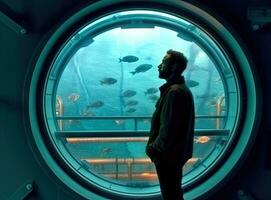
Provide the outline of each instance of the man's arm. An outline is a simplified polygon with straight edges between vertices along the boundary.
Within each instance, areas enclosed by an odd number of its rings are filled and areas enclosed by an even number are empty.
[[[174,90],[172,90],[167,94],[164,100],[163,106],[161,111],[160,124],[159,134],[155,140],[151,145],[154,150],[161,152],[166,152],[171,146],[173,144],[181,139],[180,137],[182,126],[183,120],[184,122],[185,109],[186,103],[185,105],[186,98],[185,93]]]

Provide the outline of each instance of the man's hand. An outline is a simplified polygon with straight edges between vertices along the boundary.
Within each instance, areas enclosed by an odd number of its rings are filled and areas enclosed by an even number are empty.
[[[152,145],[152,142],[150,145],[149,143],[146,147],[146,153],[148,156],[152,161],[153,162],[157,161],[157,160],[159,157],[161,153],[155,149]]]

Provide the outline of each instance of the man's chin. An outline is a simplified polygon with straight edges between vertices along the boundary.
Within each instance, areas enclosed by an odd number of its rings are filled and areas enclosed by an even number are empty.
[[[162,79],[164,78],[164,75],[159,73],[159,76],[158,77]]]
[[[159,78],[161,79],[165,79],[166,78],[163,74],[159,74]]]

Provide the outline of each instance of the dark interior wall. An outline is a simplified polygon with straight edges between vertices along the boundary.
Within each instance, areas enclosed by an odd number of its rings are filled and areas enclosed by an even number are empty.
[[[251,23],[248,19],[247,9],[253,7],[255,8],[260,7],[271,8],[271,1],[266,0],[256,1],[258,0],[246,1],[236,1],[232,0],[228,1],[219,1],[219,0],[210,2],[206,0],[199,1],[212,10],[217,14],[221,16],[234,28],[242,42],[247,48],[248,52],[251,56],[260,80],[262,96],[262,111],[261,120],[255,144],[251,152],[250,153],[246,162],[232,183],[220,196],[221,197],[229,193],[231,188],[235,188],[236,192],[235,196],[242,198],[241,191],[242,189],[256,199],[265,200],[271,199],[271,192],[270,190],[271,180],[271,113],[270,115],[271,108],[270,104],[271,100],[271,80],[269,77],[271,73],[271,53],[271,29],[270,24],[257,31],[252,30]]]
[[[63,18],[79,6],[82,6],[83,1],[61,1],[51,0],[37,1],[33,0],[29,1],[21,1],[0,1],[0,5],[1,11],[23,26],[28,30],[27,34],[23,35],[14,31],[0,20],[0,62],[0,125],[0,155],[1,159],[0,164],[0,200],[5,200],[12,196],[16,191],[28,181],[34,180],[35,184],[35,191],[30,199],[44,200],[55,199],[81,199],[72,192],[64,188],[64,186],[45,165],[38,153],[32,153],[38,151],[29,143],[28,132],[23,121],[23,111],[26,104],[24,101],[24,85],[26,81],[26,75],[32,67],[35,55],[39,50],[43,43],[45,34]]]
[[[260,80],[262,97],[262,111],[261,120],[254,146],[248,157],[247,161],[239,172],[235,177],[231,184],[230,184],[213,199],[219,199],[224,197],[231,193],[235,193],[231,198],[248,199],[246,195],[250,195],[256,199],[263,200],[271,199],[271,190],[270,192],[271,179],[271,113],[270,115],[271,108],[270,104],[271,100],[271,79],[269,78],[271,71],[271,24],[268,25],[257,31],[252,30],[251,23],[248,19],[248,8],[258,8],[260,7],[271,8],[271,1],[267,0],[261,0],[237,1],[233,0],[225,1],[213,0],[215,1],[201,0],[200,3],[212,12],[218,15],[230,25],[238,35],[242,43],[246,46],[254,64]],[[242,195],[242,190],[244,190],[245,195]]]
[[[54,27],[77,10],[84,6],[95,1],[79,0],[2,0],[0,3],[0,10],[9,16],[28,30],[28,33],[24,35],[14,32],[0,20],[0,125],[0,199],[5,199],[14,193],[18,187],[30,179],[35,179],[37,187],[36,191],[31,198],[36,199],[78,199],[73,192],[66,190],[63,184],[55,179],[54,176],[42,161],[34,148],[29,145],[29,134],[22,121],[23,114],[24,102],[24,86],[27,73],[32,68],[35,56],[42,45],[46,34]],[[222,191],[213,198],[216,199],[227,196],[233,199],[237,198],[238,194],[238,190],[242,189],[261,200],[266,200],[271,199],[271,193],[270,189],[271,181],[271,166],[270,162],[271,154],[271,107],[269,102],[271,102],[271,81],[270,77],[271,71],[271,32],[270,28],[263,29],[256,31],[252,31],[247,15],[247,8],[252,6],[261,7],[271,7],[271,2],[267,0],[255,0],[251,1],[243,0],[230,0],[226,1],[216,0],[210,1],[206,0],[194,1],[226,21],[235,30],[242,42],[247,48],[248,52],[251,56],[260,80],[262,92],[263,108],[259,129],[254,147],[242,169],[235,177],[235,180]]]

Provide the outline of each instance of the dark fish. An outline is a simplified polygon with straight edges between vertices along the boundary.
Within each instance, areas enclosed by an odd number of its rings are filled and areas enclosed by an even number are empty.
[[[130,63],[135,62],[139,60],[138,57],[130,55],[124,57],[123,58],[119,58],[119,62],[125,62]]]
[[[152,94],[154,94],[158,92],[158,89],[153,87],[148,89],[147,89],[145,93],[145,95]]]
[[[136,91],[132,90],[127,90],[123,92],[122,95],[124,97],[131,97],[135,95],[136,95]]]
[[[111,85],[117,82],[117,80],[113,78],[102,78],[104,79],[100,80],[100,84],[103,85]]]
[[[136,109],[134,108],[129,108],[129,109],[125,111],[128,113],[132,113],[136,111]]]
[[[80,97],[81,96],[77,93],[71,93],[68,97],[69,101],[74,102],[76,102]]]
[[[196,81],[190,80],[186,80],[185,82],[187,86],[191,88],[194,87],[198,86],[200,84]]]
[[[89,103],[89,105],[87,105],[87,109],[92,108],[98,108],[103,106],[104,104],[102,101],[98,100],[96,101],[92,101],[94,102]]]
[[[133,106],[138,104],[138,101],[134,100],[129,100],[131,101],[127,101],[125,104],[125,106]]]
[[[145,57],[146,60],[150,60],[153,59],[149,56]]]
[[[156,102],[159,98],[159,96],[155,95],[150,95],[148,98],[154,102]]]
[[[141,64],[143,65],[139,65],[135,70],[135,71],[129,73],[132,73],[134,76],[136,73],[145,72],[152,68],[153,66],[149,64]]]

